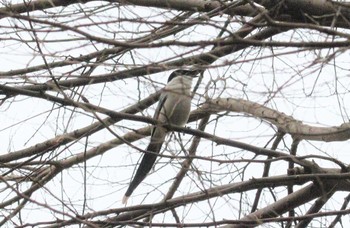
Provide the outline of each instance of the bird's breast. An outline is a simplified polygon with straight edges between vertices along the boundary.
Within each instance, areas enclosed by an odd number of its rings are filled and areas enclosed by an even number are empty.
[[[191,100],[189,95],[180,94],[176,94],[178,95],[169,96],[164,105],[164,112],[162,117],[163,121],[173,125],[182,126],[183,126],[187,123],[189,116],[191,105]]]

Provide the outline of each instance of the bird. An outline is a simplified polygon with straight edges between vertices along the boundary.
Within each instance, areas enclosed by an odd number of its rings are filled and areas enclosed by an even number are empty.
[[[154,125],[152,130],[150,142],[146,149],[146,153],[144,153],[140,164],[122,200],[122,204],[127,204],[128,199],[140,183],[144,180],[148,173],[152,168],[161,149],[163,143],[168,132],[164,125],[168,124],[183,127],[187,122],[189,117],[192,97],[191,92],[192,79],[196,77],[200,72],[200,70],[192,69],[179,69],[172,72],[169,77],[166,85],[161,92],[157,107],[153,118],[158,121],[159,124]]]

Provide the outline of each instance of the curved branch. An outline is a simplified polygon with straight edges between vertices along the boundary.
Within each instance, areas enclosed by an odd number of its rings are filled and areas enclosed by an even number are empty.
[[[323,141],[327,142],[334,141],[344,141],[350,139],[350,123],[344,123],[339,126],[329,127],[320,127],[312,126],[305,124],[298,120],[294,119],[294,118],[276,110],[267,107],[254,102],[249,101],[241,99],[227,98],[220,98],[209,101],[202,108],[204,112],[216,112],[225,111],[240,112],[248,114],[266,121],[272,124],[282,131],[291,135],[295,138],[307,140]],[[201,110],[197,110],[197,112],[201,112]]]

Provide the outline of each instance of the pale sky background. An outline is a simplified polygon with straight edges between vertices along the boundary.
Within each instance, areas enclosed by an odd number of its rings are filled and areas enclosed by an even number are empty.
[[[205,100],[201,95],[207,84],[211,82],[208,94],[211,98],[220,97],[230,97],[247,99],[273,108],[307,124],[315,126],[337,126],[349,121],[350,111],[348,107],[350,95],[349,50],[345,48],[337,52],[336,59],[324,64],[321,69],[317,61],[323,61],[333,50],[295,52],[295,48],[274,48],[273,52],[267,48],[257,48],[248,49],[226,56],[213,64],[218,65],[232,60],[232,66],[214,67],[205,72],[204,79],[193,101],[193,109]],[[0,106],[0,155],[28,147],[66,132],[86,126],[94,122],[89,114],[59,109],[50,102],[21,96],[9,100]],[[121,200],[141,154],[126,145],[115,148],[87,162],[87,212],[94,210],[105,210],[121,206]],[[119,111],[163,87],[170,71],[137,80],[133,78],[100,85],[85,86],[84,94],[92,104]],[[63,210],[59,200],[63,200],[74,205],[63,209],[67,212],[82,210],[83,198],[83,164],[63,172],[47,185],[46,189],[36,192],[32,199],[49,204]],[[263,147],[274,132],[270,126],[258,119],[248,118],[244,114],[230,113],[230,117],[223,118],[207,127],[206,131],[217,135]],[[193,165],[202,172],[200,179],[196,172],[189,172],[176,195],[195,192],[204,187],[241,181],[235,170],[241,170],[245,163],[237,163],[230,167],[223,165],[196,160]],[[163,182],[175,176],[179,169],[181,161],[172,161],[173,165],[164,166],[170,161],[163,158],[157,164],[154,171],[135,191],[129,201],[129,205],[158,202],[169,187],[172,182]],[[32,48],[35,43],[20,44],[16,41],[3,39],[13,37],[29,39],[32,34],[24,32],[10,35],[0,32],[0,46],[1,72],[43,64],[41,56],[33,56]],[[114,66],[116,70],[133,67],[134,60],[139,64],[149,63],[169,58],[189,49],[172,47],[133,51],[133,60],[126,54],[116,63],[99,67],[93,75],[108,73]],[[298,155],[314,154],[333,157],[347,164],[350,159],[348,148],[349,141],[328,143],[309,141],[303,141],[299,146]],[[214,145],[209,141],[203,141],[198,150],[198,155],[226,159],[252,158],[253,154],[237,149]],[[119,12],[116,6],[95,20],[107,20],[112,18],[141,16],[145,18],[152,16],[154,20],[173,16],[173,12],[157,16],[161,10],[132,7]],[[68,56],[79,56],[102,48],[106,45],[87,46],[81,40],[81,48],[72,47],[70,43],[53,43],[43,46],[44,53]],[[237,194],[211,199],[210,204],[215,210],[215,220],[226,219],[239,219],[232,216],[238,208],[233,202],[239,199]],[[192,222],[213,221],[213,216],[207,202],[183,208],[181,216],[192,217]],[[219,32],[213,28],[203,28],[199,26],[194,30],[190,29],[178,35],[179,40],[201,40]],[[292,36],[296,39],[312,41],[332,40],[330,38],[300,30],[296,33],[292,31],[274,37],[274,41]],[[30,222],[36,221],[35,216],[48,217],[44,221],[52,219],[52,212],[32,204],[26,208],[23,220]],[[115,36],[128,37],[136,34],[118,33],[124,29],[141,32],[144,28],[125,22],[108,25],[109,31],[116,31]],[[97,133],[88,139],[88,147],[91,148],[115,137],[105,130]],[[121,136],[128,131],[125,127],[139,128],[147,125],[128,121],[120,121],[111,128]],[[58,158],[81,152],[85,143],[85,138],[65,151],[60,147]],[[244,178],[261,177],[262,164],[254,164],[247,167]],[[57,39],[76,36],[70,32],[37,34],[40,38]],[[330,210],[339,209],[346,194],[337,193],[335,198],[326,206]],[[286,174],[287,164],[281,161],[271,168],[270,175]],[[1,31],[12,31],[5,26],[20,25],[19,21],[9,18],[0,20]],[[0,83],[14,84],[22,80],[19,76],[12,79],[0,78]],[[285,139],[286,148],[281,142],[278,150],[286,152],[292,140],[288,135]],[[167,146],[175,152],[179,151],[179,144],[173,139]],[[255,190],[244,195],[246,202],[253,203]],[[102,36],[112,36],[97,27],[91,33]],[[133,144],[143,148],[147,147],[148,137]],[[79,6],[87,8],[108,3],[95,2]],[[54,68],[53,75],[60,75],[68,68]],[[190,142],[188,136],[181,135],[183,144],[188,147]],[[148,116],[153,116],[154,106],[142,112]],[[92,23],[88,20],[72,20],[69,25],[83,22]],[[269,90],[276,91],[279,87],[283,88],[273,98]],[[78,5],[68,6],[64,11],[77,10]],[[318,164],[324,167],[336,167],[324,161]],[[282,192],[280,196],[285,196],[284,188],[275,188],[274,192]],[[266,203],[272,202],[271,196],[265,191]],[[6,192],[0,192],[0,199],[8,197]],[[344,216],[343,222],[350,224],[349,216]],[[154,221],[163,221],[162,214]],[[187,126],[195,128],[197,123],[192,123]],[[48,11],[60,12],[58,7]],[[158,189],[148,195],[144,194],[154,189]],[[34,79],[44,82],[47,78]],[[216,80],[216,89],[212,80]],[[223,17],[216,20],[223,22]],[[272,223],[265,227],[273,227]],[[207,219],[203,214],[209,214]],[[35,12],[36,16],[42,12]]]

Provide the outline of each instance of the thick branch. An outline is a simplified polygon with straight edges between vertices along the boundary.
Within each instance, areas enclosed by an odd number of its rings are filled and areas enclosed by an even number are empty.
[[[210,101],[202,107],[206,112],[215,111],[213,112],[225,111],[240,112],[248,114],[266,121],[272,124],[277,128],[286,133],[290,134],[294,137],[300,139],[322,141],[328,142],[331,141],[344,141],[350,139],[350,123],[344,123],[339,126],[335,127],[319,127],[311,126],[304,124],[300,121],[295,119],[294,118],[276,110],[267,107],[253,102],[241,99],[227,98],[219,98]]]
[[[163,71],[186,65],[210,65],[220,58],[238,51],[250,46],[249,44],[237,44],[233,45],[219,46],[211,51],[205,53],[192,56],[189,57],[163,63],[161,65],[151,64],[131,69],[109,74],[96,76],[97,77],[88,77],[68,80],[60,81],[58,83],[59,87],[68,88],[90,84],[89,85],[108,82],[139,76],[156,73],[163,72]],[[247,38],[247,39],[258,40],[263,40],[283,32],[283,31],[277,28],[267,28]],[[250,25],[261,21],[262,16],[257,16],[236,32],[234,36],[242,37],[246,36],[256,28]],[[19,87],[22,89],[40,91],[50,90],[55,85],[51,85],[48,83],[43,83],[45,84]],[[232,38],[227,40],[235,39],[235,37]],[[2,94],[1,90],[0,94]]]
[[[340,2],[325,0],[291,0],[279,1],[269,0],[255,0],[255,2],[269,9],[274,8],[277,6],[280,14],[290,15],[292,17],[287,19],[296,22],[310,22],[325,26],[330,26],[330,25],[348,28],[350,19],[349,3]],[[219,1],[189,0],[169,0],[165,1],[153,0],[109,0],[108,2],[123,4],[130,4],[140,6],[153,7],[185,11],[202,12],[208,12],[219,8],[223,8],[222,12],[232,16],[238,15],[243,16],[256,16],[258,13],[257,9],[259,6],[252,7],[249,3],[239,5],[232,7],[228,7],[230,4]],[[22,14],[21,13],[29,12],[74,4],[91,2],[92,0],[38,0],[27,3],[14,4],[1,8],[0,9],[0,19],[8,16],[9,12]]]

